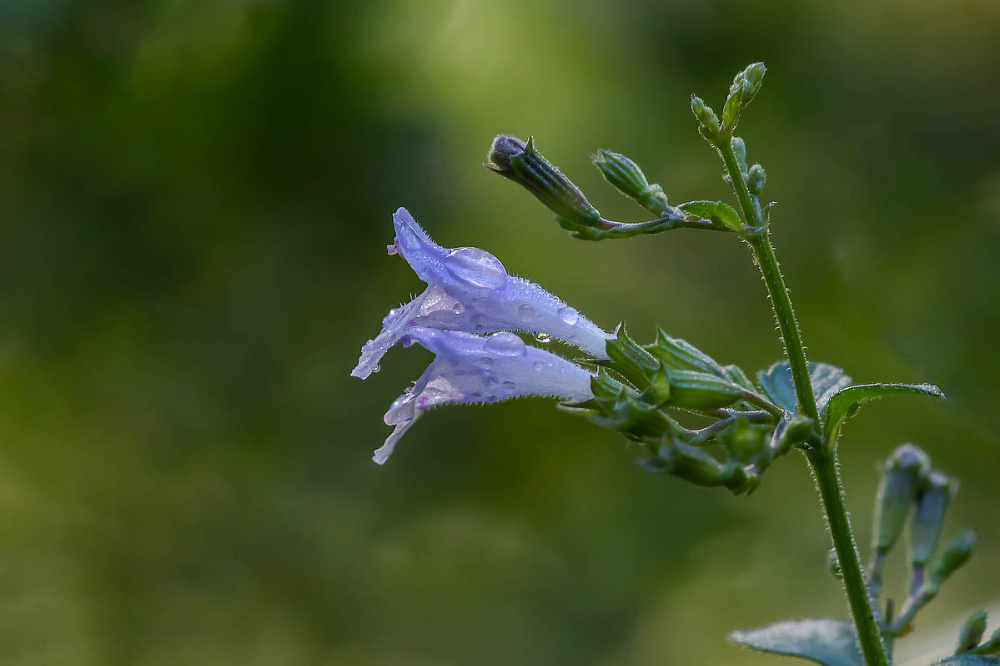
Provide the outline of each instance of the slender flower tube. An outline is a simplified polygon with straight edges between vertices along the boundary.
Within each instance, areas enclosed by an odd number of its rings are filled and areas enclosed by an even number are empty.
[[[411,389],[395,400],[385,415],[384,421],[395,428],[382,447],[375,451],[373,461],[384,465],[400,439],[424,411],[440,405],[468,403],[490,403],[521,396],[547,396],[579,401],[591,400],[591,373],[552,353],[527,345],[513,332],[497,332],[490,336],[481,336],[468,333],[411,326],[399,339],[406,347],[415,342],[435,353],[435,358]]]
[[[393,216],[396,238],[388,248],[389,254],[400,254],[428,286],[424,292],[408,303],[391,310],[383,321],[383,328],[378,336],[364,345],[358,364],[351,374],[364,379],[375,371],[380,358],[413,327],[482,333],[505,331],[525,331],[555,338],[577,347],[595,358],[606,359],[605,342],[612,337],[562,301],[535,283],[509,275],[495,256],[481,249],[468,247],[454,249],[444,248],[434,242],[404,208],[399,208]]]

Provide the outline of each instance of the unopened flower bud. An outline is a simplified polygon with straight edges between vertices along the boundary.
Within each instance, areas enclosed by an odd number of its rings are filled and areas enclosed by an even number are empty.
[[[985,632],[987,619],[987,614],[983,611],[977,611],[968,618],[961,628],[955,654],[960,654],[968,652],[976,648],[979,644]]]
[[[766,431],[770,430],[765,426],[754,426],[744,418],[739,418],[722,439],[726,449],[734,458],[742,463],[748,463],[755,459],[764,449]]]
[[[526,143],[513,136],[500,135],[495,138],[488,154],[487,168],[522,185],[552,211],[569,222],[588,227],[598,227],[601,222],[600,213],[586,198],[583,194],[560,170],[550,163],[535,149],[532,136]]]
[[[759,195],[766,183],[766,173],[763,167],[759,164],[755,164],[749,169],[748,184],[750,193],[756,196]]]
[[[719,119],[711,107],[706,106],[702,99],[692,94],[692,100],[691,107],[694,114],[701,124],[700,128],[703,134],[710,140],[715,139],[721,130]]]
[[[667,208],[667,198],[659,184],[649,184],[642,170],[634,161],[623,155],[602,149],[599,149],[596,155],[592,155],[592,161],[609,183],[626,196],[633,199],[642,206],[653,213],[659,215]]]
[[[941,555],[933,561],[930,567],[930,576],[932,585],[938,587],[971,558],[975,551],[978,544],[978,537],[971,529],[967,529],[948,541]]]
[[[730,87],[730,96],[739,95],[740,102],[740,106],[744,107],[750,104],[762,86],[763,79],[766,73],[766,68],[763,62],[759,62],[750,65],[736,76]]]
[[[743,395],[743,389],[728,381],[717,376],[700,372],[680,370],[668,371],[670,390],[669,398],[665,404],[686,409],[707,410],[728,406],[739,400]]]
[[[916,507],[911,525],[911,560],[914,568],[923,567],[931,559],[939,541],[948,505],[955,491],[955,484],[945,475],[935,472],[930,475],[923,487],[919,490]]]
[[[741,137],[733,137],[731,140],[731,144],[736,161],[739,166],[741,173],[745,180],[746,180],[748,173],[746,157],[747,154],[745,142]]]
[[[765,71],[763,63],[755,63],[738,74],[734,79],[730,87],[729,94],[723,110],[722,126],[725,131],[730,132],[735,128],[739,120],[742,109],[750,103],[760,89]]]
[[[889,551],[903,530],[907,515],[916,498],[918,488],[929,470],[930,462],[926,454],[916,446],[909,444],[898,446],[886,463],[877,493],[873,532],[874,536],[873,549],[882,552]]]

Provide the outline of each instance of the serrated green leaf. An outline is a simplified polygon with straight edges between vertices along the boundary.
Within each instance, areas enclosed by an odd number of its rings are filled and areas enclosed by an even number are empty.
[[[959,655],[950,657],[934,662],[933,666],[1000,666],[1000,658],[990,656],[972,655]]]
[[[736,631],[730,634],[730,640],[760,651],[782,655],[795,656],[827,666],[864,666],[864,661],[859,651],[853,626],[849,621],[829,618],[813,618],[809,619],[784,621],[763,627],[744,631]]]
[[[890,396],[912,394],[944,399],[945,395],[938,386],[930,384],[901,384],[882,383],[850,386],[838,391],[830,397],[826,406],[826,418],[825,433],[828,437],[837,433],[848,416],[852,414],[863,403]],[[824,408],[820,407],[821,414]]]
[[[764,392],[771,400],[784,409],[796,413],[797,398],[788,361],[780,361],[772,364],[769,368],[758,373],[758,379]],[[852,379],[843,370],[830,364],[809,362],[808,367],[811,382],[818,409],[821,413],[831,398],[837,393],[850,385]]]
[[[678,208],[687,214],[710,220],[713,224],[737,231],[742,231],[743,226],[738,214],[733,208],[723,202],[711,201],[694,201],[681,204]]]

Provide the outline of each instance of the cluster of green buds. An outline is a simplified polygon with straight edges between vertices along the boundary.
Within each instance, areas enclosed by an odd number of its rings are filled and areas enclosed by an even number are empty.
[[[756,214],[745,224],[733,207],[718,201],[692,201],[671,207],[661,185],[650,182],[638,164],[624,154],[602,149],[590,155],[606,182],[657,218],[645,221],[625,222],[606,219],[570,179],[539,152],[532,136],[525,141],[511,135],[499,135],[493,141],[484,166],[525,188],[554,213],[558,224],[575,237],[587,240],[620,239],[684,228],[731,232],[743,235],[767,224],[770,205],[762,208],[758,199],[766,181],[766,173],[760,164],[747,165],[745,141],[733,134],[742,110],[754,99],[761,87],[766,70],[763,63],[755,63],[738,74],[732,83],[721,119],[697,96],[692,96],[692,109],[699,122],[699,130],[724,158],[726,166],[722,177],[738,192],[745,191],[749,202]],[[738,186],[733,178],[742,181]]]
[[[591,160],[609,184],[650,213],[657,215],[655,219],[638,222],[620,222],[605,218],[569,178],[539,152],[532,136],[526,142],[511,135],[499,135],[493,141],[484,166],[523,187],[553,212],[559,225],[575,237],[587,240],[600,240],[631,237],[644,234],[652,234],[679,228],[699,228],[718,231],[733,231],[738,224],[738,215],[727,206],[728,214],[720,215],[714,208],[706,211],[704,204],[724,206],[715,202],[692,202],[675,207],[669,205],[666,194],[659,184],[649,182],[643,171],[636,162],[622,154],[602,149],[591,155]]]
[[[763,63],[754,63],[736,75],[731,85],[721,118],[696,95],[692,95],[691,110],[699,122],[699,132],[717,149],[725,164],[722,179],[736,191],[738,198],[744,186],[749,206],[755,210],[754,217],[767,225],[771,206],[760,207],[759,197],[766,183],[766,172],[758,162],[748,167],[746,145],[743,139],[734,135],[742,110],[751,103],[761,88],[766,69]],[[739,187],[733,180],[738,177],[743,181]]]
[[[929,456],[913,444],[903,444],[896,448],[882,468],[882,475],[876,497],[868,583],[872,600],[877,603],[882,591],[885,564],[888,553],[899,542],[908,522],[909,594],[897,612],[892,600],[887,601],[885,614],[882,619],[885,638],[889,642],[912,631],[913,622],[918,612],[939,594],[941,586],[974,555],[978,540],[973,530],[965,530],[949,540],[935,557],[942,534],[946,512],[958,484],[945,475],[932,469]],[[985,615],[980,623],[977,615],[972,618],[964,630],[959,650],[967,652],[977,647],[985,629]],[[993,643],[1000,651],[1000,637],[995,636]],[[977,636],[975,628],[982,624]]]
[[[751,103],[761,89],[766,70],[764,63],[758,62],[751,65],[736,75],[730,87],[721,120],[712,108],[707,106],[701,98],[692,94],[692,111],[700,122],[699,130],[710,142],[714,142],[721,136],[731,137],[733,131],[738,123],[742,110]]]
[[[660,328],[654,343],[642,346],[629,337],[621,325],[605,347],[608,359],[600,362],[601,368],[592,381],[593,400],[562,406],[644,445],[651,457],[639,462],[647,471],[668,473],[700,486],[723,486],[737,494],[751,492],[759,485],[761,475],[774,460],[808,439],[814,430],[812,420],[787,412],[761,393],[741,369],[733,365],[723,366],[685,340],[671,337]],[[714,421],[702,428],[683,426],[682,420]]]

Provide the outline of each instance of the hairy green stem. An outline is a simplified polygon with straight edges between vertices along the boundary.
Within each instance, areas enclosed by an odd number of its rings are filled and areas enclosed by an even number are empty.
[[[809,450],[807,456],[815,478],[841,570],[843,583],[846,591],[858,638],[866,664],[870,666],[887,666],[887,659],[878,622],[868,593],[851,527],[844,503],[835,452],[826,448]]]
[[[861,569],[859,556],[844,503],[834,447],[817,434],[812,439],[807,455],[820,495],[822,506],[841,568],[843,581],[860,646],[867,666],[888,666],[886,651]],[[792,304],[769,237],[768,229],[741,173],[732,147],[730,135],[719,138],[716,144],[732,180],[747,229],[743,235],[753,252],[767,288],[782,337],[800,410],[820,427],[820,420],[808,370],[804,347]]]
[[[799,406],[803,414],[819,424],[819,417],[808,370],[807,362],[801,336],[788,291],[782,275],[766,227],[746,234],[746,239],[753,251],[767,287],[781,334],[782,340],[790,366],[792,378]]]

